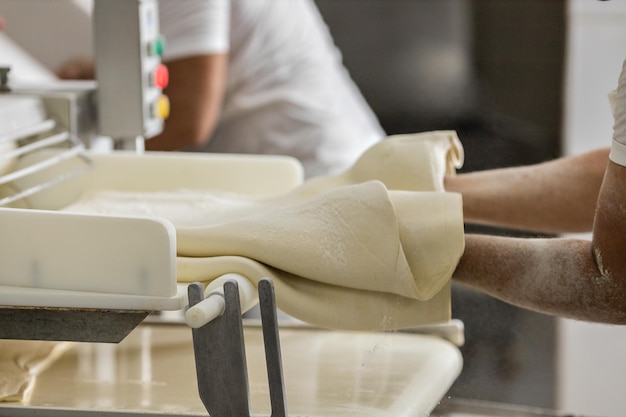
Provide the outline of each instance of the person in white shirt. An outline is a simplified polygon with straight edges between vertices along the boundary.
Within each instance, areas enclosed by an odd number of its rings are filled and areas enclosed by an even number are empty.
[[[312,0],[160,0],[161,30],[166,40],[164,60],[170,70],[170,86],[165,90],[171,101],[171,116],[162,135],[146,142],[147,149],[158,150],[192,149],[213,152],[291,155],[302,161],[306,177],[336,173],[348,167],[366,149],[386,135],[340,60],[341,56]]]
[[[170,99],[171,111],[162,134],[145,142],[147,150],[187,150],[226,153],[272,154],[293,156],[303,164],[306,178],[336,173],[348,168],[366,149],[386,136],[376,117],[342,63],[342,58],[313,0],[159,0],[160,28],[165,40],[163,60],[169,69],[170,80],[165,92]],[[93,65],[90,60],[74,59],[56,71],[61,78],[93,78]]]

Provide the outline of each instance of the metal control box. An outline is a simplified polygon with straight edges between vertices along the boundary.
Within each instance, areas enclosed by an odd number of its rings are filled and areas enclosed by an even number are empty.
[[[117,139],[149,138],[160,133],[163,127],[163,112],[158,111],[164,97],[161,91],[167,83],[167,72],[161,62],[162,42],[159,31],[158,4],[156,0],[95,0],[93,18],[94,25],[95,68],[98,85],[97,105],[100,134]]]

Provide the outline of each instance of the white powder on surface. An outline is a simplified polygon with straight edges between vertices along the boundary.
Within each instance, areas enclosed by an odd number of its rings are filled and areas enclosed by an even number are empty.
[[[71,205],[64,208],[63,211],[79,213],[150,217],[159,217],[170,221],[176,226],[184,227],[203,226],[214,224],[217,219],[222,220],[242,214],[242,210],[246,210],[254,207],[256,203],[254,198],[246,195],[226,192],[180,189],[164,192],[149,192],[97,191],[87,194]]]

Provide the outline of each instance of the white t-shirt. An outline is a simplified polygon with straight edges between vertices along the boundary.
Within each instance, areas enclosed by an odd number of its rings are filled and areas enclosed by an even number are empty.
[[[202,150],[214,152],[292,155],[303,163],[307,177],[334,173],[349,167],[364,150],[386,136],[376,118],[342,64],[341,57],[319,12],[311,0],[160,0],[161,30],[167,40],[164,61],[199,54],[229,52],[229,62],[227,82],[221,119],[210,141]]]

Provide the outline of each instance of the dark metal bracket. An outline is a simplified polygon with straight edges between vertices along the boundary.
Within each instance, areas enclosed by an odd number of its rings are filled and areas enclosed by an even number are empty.
[[[72,308],[40,307],[10,307],[0,306],[0,339],[41,340],[111,343],[119,343],[149,315],[150,311],[130,310],[107,310]]]
[[[211,417],[251,417],[250,398],[241,309],[237,282],[228,280],[224,285],[224,297],[225,305],[223,314],[200,328],[192,329],[198,388],[200,398]],[[270,401],[272,412],[270,417],[283,417],[287,416],[276,307],[273,284],[270,279],[263,279],[258,283],[259,301],[269,387]],[[197,282],[188,286],[189,308],[204,300],[202,285]]]

